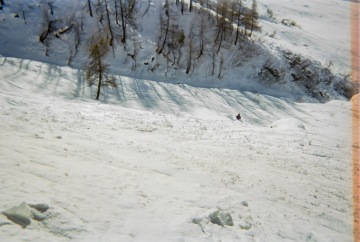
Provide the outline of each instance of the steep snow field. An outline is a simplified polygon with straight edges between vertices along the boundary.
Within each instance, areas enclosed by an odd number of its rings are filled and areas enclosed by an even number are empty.
[[[225,241],[353,241],[351,135],[351,103],[343,100],[334,100],[324,104],[314,103],[310,98],[302,97],[303,103],[293,102],[297,97],[281,98],[281,89],[272,96],[264,95],[257,85],[252,86],[257,92],[240,91],[227,83],[199,83],[196,78],[190,77],[178,84],[178,80],[164,77],[150,81],[144,74],[142,79],[133,78],[139,74],[119,69],[134,77],[117,76],[119,86],[115,89],[103,89],[99,101],[94,101],[96,89],[88,87],[80,70],[61,66],[58,59],[45,57],[34,30],[11,32],[16,27],[25,28],[21,18],[9,18],[11,11],[6,9],[0,15],[0,213],[0,241]],[[332,0],[301,1],[283,0],[258,0],[259,11],[262,15],[262,42],[270,48],[284,47],[325,64],[332,62],[334,71],[349,72],[349,56],[348,1]],[[35,10],[27,15],[29,22],[39,23]],[[294,20],[297,26],[289,27],[281,24],[282,19]],[[273,11],[275,19],[265,19],[267,8]],[[36,10],[37,0],[28,0]],[[234,118],[239,112],[243,118],[241,122]],[[67,59],[64,53],[59,59]],[[217,85],[225,88],[210,88]]]
[[[22,203],[48,205],[49,209],[41,214],[43,221],[34,220],[24,229],[9,221],[4,215],[0,215],[0,236],[3,241],[58,241],[71,239],[77,241],[285,241],[352,241],[352,224],[349,102],[333,101],[326,104],[299,104],[257,94],[219,89],[203,89],[180,85],[167,85],[155,82],[141,82],[125,77],[119,90],[121,99],[116,101],[116,94],[109,93],[108,104],[95,102],[87,98],[91,91],[77,76],[77,71],[32,61],[1,57],[0,93],[1,131],[0,209],[4,211]],[[232,225],[219,226],[210,215],[218,210],[232,217]],[[242,114],[244,122],[235,121],[233,116],[238,112]]]
[[[258,0],[259,4],[260,12],[265,13],[269,8],[273,13],[274,18],[273,21],[263,21],[263,33],[274,34],[274,38],[268,37],[267,40],[275,46],[279,46],[287,48],[313,59],[320,61],[325,65],[332,63],[334,70],[341,72],[347,73],[351,70],[350,55],[350,1],[332,0],[304,0],[300,1],[290,0]],[[293,20],[296,26],[290,28],[280,23],[284,19]]]

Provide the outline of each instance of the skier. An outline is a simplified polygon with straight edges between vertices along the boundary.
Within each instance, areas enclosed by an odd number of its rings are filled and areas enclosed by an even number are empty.
[[[240,112],[237,116],[236,114],[236,119],[242,122]]]

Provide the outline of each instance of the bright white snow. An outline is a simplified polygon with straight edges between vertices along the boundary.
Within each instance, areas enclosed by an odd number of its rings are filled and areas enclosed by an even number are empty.
[[[335,101],[325,104],[298,104],[270,97],[244,92],[215,89],[206,89],[133,80],[124,77],[119,101],[113,93],[109,104],[83,99],[92,92],[77,77],[76,71],[31,61],[1,57],[0,126],[1,168],[0,173],[1,209],[5,210],[25,202],[32,204],[44,203],[50,206],[43,221],[34,220],[24,229],[17,225],[10,225],[4,216],[0,221],[0,237],[5,241],[73,240],[78,241],[207,241],[211,240],[234,241],[279,241],[283,240],[332,241],[352,241],[351,176],[349,102]],[[233,226],[220,226],[211,222],[209,216],[218,210],[231,215]],[[295,118],[304,125],[305,129],[275,129],[268,126],[278,120],[286,126],[286,118]],[[238,111],[242,114],[244,122],[239,122],[233,117]],[[69,99],[80,93],[82,98]],[[116,102],[124,103],[126,108],[119,106]]]
[[[252,241],[352,241],[352,174],[351,151],[351,106],[349,102],[336,100],[325,104],[296,102],[251,92],[214,88],[197,88],[189,85],[158,82],[120,76],[118,89],[103,89],[100,102],[94,101],[95,89],[88,88],[81,71],[56,65],[39,51],[38,41],[32,33],[30,38],[16,38],[27,34],[16,32],[13,37],[3,35],[15,26],[24,27],[21,19],[14,18],[9,25],[4,24],[10,12],[0,12],[0,45],[2,55],[18,57],[0,57],[0,212],[0,241]],[[333,62],[335,71],[348,71],[349,61],[347,1],[333,0],[300,1],[272,0],[258,0],[259,9],[264,16],[268,7],[274,12],[275,22],[263,20],[263,35],[276,32],[274,37],[261,37],[267,45],[286,47],[323,63]],[[280,23],[284,17],[296,21],[298,27],[288,27]],[[27,227],[9,218],[9,211],[24,220]],[[36,14],[30,12],[27,20],[37,22]],[[197,81],[189,78],[185,83],[197,85]],[[234,118],[239,112],[243,118],[241,123]],[[43,62],[28,60],[32,57]]]
[[[337,71],[345,73],[349,73],[351,68],[350,57],[350,7],[350,2],[343,0],[303,0],[299,1],[293,0],[258,0],[260,10],[264,15],[269,8],[273,13],[274,18],[273,23],[266,21],[262,21],[263,25],[263,32],[269,35],[273,34],[273,37],[267,37],[267,41],[269,41],[275,46],[285,47],[310,58],[320,61],[325,65],[331,64],[333,68]],[[295,22],[296,27],[289,27],[280,23],[284,19],[288,19]]]

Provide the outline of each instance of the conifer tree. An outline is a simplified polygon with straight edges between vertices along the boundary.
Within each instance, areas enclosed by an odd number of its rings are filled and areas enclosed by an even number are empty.
[[[103,37],[98,34],[94,34],[91,38],[89,49],[88,48],[90,63],[86,67],[85,72],[85,76],[89,86],[91,86],[97,83],[97,90],[96,99],[98,100],[100,95],[100,91],[102,86],[106,86],[117,87],[115,79],[111,77],[107,74],[109,70],[109,66],[105,62],[105,58],[108,53],[110,49],[109,41],[108,41]]]

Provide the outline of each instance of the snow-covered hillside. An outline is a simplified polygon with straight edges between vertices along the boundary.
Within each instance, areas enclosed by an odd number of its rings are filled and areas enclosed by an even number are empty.
[[[237,56],[233,46],[221,52],[224,60],[223,78],[207,75],[211,68],[209,56],[198,62],[198,71],[188,75],[183,70],[171,67],[165,76],[166,68],[161,67],[156,71],[149,70],[158,36],[154,28],[159,19],[158,1],[137,1],[139,13],[144,14],[149,5],[149,10],[132,32],[143,48],[135,69],[129,55],[134,48],[129,44],[126,50],[118,44],[113,58],[111,51],[107,59],[117,83],[117,88],[102,88],[99,102],[94,100],[97,87],[87,85],[82,68],[87,62],[87,39],[97,20],[85,15],[83,42],[71,64],[67,66],[75,32],[52,39],[50,52],[45,56],[46,46],[40,43],[38,38],[43,26],[39,3],[47,5],[47,1],[30,0],[11,3],[7,0],[0,15],[0,241],[238,241],[353,241],[353,228],[351,138],[351,104],[336,87],[346,88],[339,79],[329,86],[319,82],[313,87],[326,97],[326,104],[289,79],[292,73],[283,72],[284,80],[270,85],[260,81],[269,80],[267,75],[253,75],[272,57],[270,72],[289,66],[284,59],[300,60],[301,65],[312,64],[308,70],[318,70],[321,78],[332,75],[336,79],[349,71],[348,29],[339,26],[348,24],[347,8],[350,2],[338,0],[289,1],[283,0],[257,0],[262,32],[255,32],[249,41],[256,44],[262,54],[235,68],[228,65]],[[71,15],[76,19],[87,1],[54,1],[54,18]],[[165,66],[164,57],[156,54],[153,60]],[[191,22],[193,15],[187,14],[182,20]],[[295,26],[286,26],[287,21],[294,21]],[[329,74],[323,67],[331,63]],[[340,32],[332,37],[330,33],[336,29]],[[234,117],[241,113],[241,122]],[[198,7],[198,1],[194,1],[194,8]],[[22,9],[26,17],[24,23]]]
[[[216,1],[194,1],[192,13],[185,4],[185,10],[181,13],[181,7],[171,0],[166,8],[163,1],[124,1],[135,3],[132,12],[127,13],[125,22],[126,30],[123,34],[121,19],[114,1],[91,1],[92,17],[90,15],[87,1],[63,1],[31,0],[6,5],[0,16],[0,54],[10,57],[19,57],[64,66],[68,65],[77,69],[83,69],[89,62],[88,52],[90,35],[99,31],[111,41],[112,49],[107,58],[112,73],[142,79],[185,84],[200,87],[226,88],[260,93],[280,97],[286,97],[298,101],[325,101],[350,98],[353,94],[349,75],[350,68],[349,57],[348,2],[337,0],[326,1],[322,0],[294,2],[284,1],[258,1],[258,26],[262,29],[256,29],[250,33],[246,24],[246,11],[250,11],[252,0],[243,0],[240,9],[244,9],[237,29],[236,13],[237,4],[217,5]],[[216,10],[227,5],[226,11]],[[330,12],[322,11],[324,4]],[[234,24],[226,24],[231,17]],[[105,9],[110,10],[108,18]],[[221,22],[222,13],[225,20]],[[240,40],[236,41],[239,32]]]

